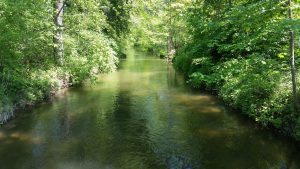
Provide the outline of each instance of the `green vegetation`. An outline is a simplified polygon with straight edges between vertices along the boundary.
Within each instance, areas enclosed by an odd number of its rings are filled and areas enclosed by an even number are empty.
[[[229,105],[241,111],[262,125],[276,128],[283,132],[300,140],[300,113],[297,92],[296,84],[300,84],[300,71],[294,72],[293,52],[297,58],[300,54],[300,9],[299,0],[292,1],[263,0],[166,0],[137,1],[117,0],[92,0],[88,1],[80,0],[32,0],[13,2],[6,0],[0,0],[0,7],[0,82],[0,123],[9,119],[13,114],[15,108],[40,101],[59,89],[72,85],[79,85],[88,79],[95,80],[96,74],[113,71],[118,63],[118,57],[124,57],[121,51],[124,47],[125,42],[131,42],[137,47],[161,57],[166,57],[173,61],[175,67],[186,75],[191,86],[198,88],[217,91],[218,95]],[[300,59],[296,59],[296,68]]]
[[[176,68],[184,72],[189,78],[188,83],[195,87],[210,90],[216,90],[221,98],[228,104],[241,111],[259,123],[265,126],[272,126],[287,134],[295,137],[300,140],[300,117],[299,110],[295,109],[293,104],[291,72],[289,64],[290,54],[290,30],[294,31],[296,42],[295,56],[299,56],[300,52],[299,47],[300,20],[296,17],[299,17],[299,1],[295,1],[293,5],[294,18],[290,20],[288,15],[289,7],[287,1],[268,0],[264,1],[246,0],[238,1],[212,1],[199,1],[191,6],[185,16],[188,23],[188,27],[190,38],[186,43],[184,47],[179,49],[174,60],[174,64]],[[297,84],[300,84],[298,71]],[[298,65],[298,59],[295,64]]]
[[[133,4],[134,8],[133,8],[131,21],[132,23],[131,32],[132,36],[132,41],[135,46],[145,51],[147,51],[158,56],[163,56],[165,57],[175,48],[182,46],[187,37],[186,34],[186,21],[184,15],[186,13],[188,5],[192,3],[190,0],[174,0],[170,1],[154,0],[149,1],[137,1]]]
[[[13,112],[15,108],[35,103],[49,96],[54,92],[61,88],[71,85],[79,85],[86,79],[93,79],[98,72],[108,72],[114,70],[118,61],[117,55],[120,54],[122,37],[128,32],[129,6],[125,0],[92,0],[88,1],[80,0],[71,1],[67,0],[32,0],[20,1],[0,0],[0,7],[0,83],[0,123],[3,123],[13,116]]]

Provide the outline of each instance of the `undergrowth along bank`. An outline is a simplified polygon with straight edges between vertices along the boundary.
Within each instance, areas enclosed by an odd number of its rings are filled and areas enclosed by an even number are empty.
[[[105,0],[101,1],[95,0],[86,1],[82,0],[71,1],[67,0],[36,0],[18,1],[2,0],[0,3],[0,64],[0,124],[5,123],[14,116],[14,112],[16,108],[21,108],[27,105],[32,105],[50,96],[58,90],[73,85],[81,85],[86,79],[95,80],[97,73],[105,73],[115,70],[118,62],[118,57],[121,53],[122,47],[122,42],[128,31],[129,20],[130,4],[124,0]]]
[[[292,86],[291,76],[289,63],[290,43],[290,31],[294,31],[295,39],[299,39],[299,28],[300,24],[298,8],[293,8],[296,15],[293,19],[288,18],[288,14],[289,6],[285,2],[273,0],[261,1],[246,1],[232,1],[230,5],[226,2],[218,4],[211,2],[194,4],[186,14],[187,27],[190,38],[186,41],[184,46],[178,49],[175,59],[173,61],[176,68],[186,74],[189,78],[188,83],[194,87],[210,90],[217,90],[219,96],[223,99],[225,103],[239,110],[260,124],[274,127],[286,134],[300,141],[300,117],[299,110],[295,109],[293,105]],[[295,53],[297,57],[300,53],[299,46],[299,40],[295,40]],[[299,77],[300,70],[297,73],[297,84],[300,84]],[[300,61],[296,58],[296,68]],[[296,0],[294,4],[299,3]],[[299,88],[297,90],[299,94]]]

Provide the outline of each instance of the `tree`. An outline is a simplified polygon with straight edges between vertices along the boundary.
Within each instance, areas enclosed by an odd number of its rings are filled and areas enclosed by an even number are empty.
[[[173,35],[173,31],[172,27],[173,23],[172,18],[173,20],[172,16],[173,18],[172,13],[172,0],[169,0],[168,5],[169,20],[168,25],[168,33],[167,48],[168,51],[166,52],[170,53],[173,49],[174,51],[174,44]]]
[[[297,111],[299,107],[299,104],[297,94],[296,77],[295,59],[294,39],[294,33],[292,29],[291,29],[289,33],[290,35],[290,62],[291,70],[292,82],[292,86],[294,106]],[[293,17],[292,6],[292,1],[290,0],[288,0],[289,8],[289,17],[292,21]]]
[[[116,56],[118,52],[119,41],[117,41],[117,37],[113,35],[115,31],[111,28],[110,24],[117,24],[120,20],[113,20],[109,23],[107,17],[101,9],[109,3],[108,0],[48,0],[28,0],[24,1],[0,0],[0,97],[0,123],[5,122],[13,116],[14,109],[28,104],[33,104],[47,97],[53,92],[61,88],[71,85],[81,84],[85,79],[96,79],[96,73],[114,71],[118,60]],[[129,18],[123,18],[124,22]],[[120,36],[124,36],[122,31]]]
[[[64,0],[57,0],[56,4],[55,5],[55,11],[54,22],[55,26],[54,35],[54,62],[59,64],[61,67],[63,64],[63,55],[64,51],[63,44],[63,22],[64,4]]]

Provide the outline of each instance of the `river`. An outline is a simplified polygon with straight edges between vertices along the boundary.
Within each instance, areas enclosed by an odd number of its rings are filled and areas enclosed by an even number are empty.
[[[175,72],[171,65],[162,60],[144,54],[136,51],[129,51],[127,59],[121,62],[120,69],[116,72],[99,76],[98,82],[92,85],[88,84],[83,87],[72,88],[61,92],[50,101],[42,103],[35,107],[19,112],[17,118],[0,128],[0,169],[300,169],[300,152],[296,144],[256,125],[239,114],[225,107],[222,102],[214,96],[190,89],[185,83],[182,75]]]

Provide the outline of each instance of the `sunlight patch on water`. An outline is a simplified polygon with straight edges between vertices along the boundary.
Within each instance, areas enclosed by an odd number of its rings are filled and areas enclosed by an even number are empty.
[[[109,166],[99,166],[99,164],[94,162],[80,162],[74,161],[72,162],[67,162],[59,163],[54,167],[57,169],[101,169],[99,168],[104,169],[114,169],[113,167]]]
[[[16,133],[12,133],[10,136],[10,138],[11,138],[15,140],[23,141],[36,144],[40,144],[43,141],[42,138],[35,136],[34,136],[30,134],[25,133],[15,132]]]
[[[2,132],[0,132],[0,141],[4,140],[6,137],[4,133]]]
[[[223,137],[236,135],[241,133],[237,132],[239,131],[233,130],[228,130],[228,129],[226,130],[222,129],[224,130],[209,129],[205,128],[207,129],[199,129],[198,132],[199,133],[204,136],[212,138],[213,137]]]
[[[9,134],[5,134],[2,132],[0,132],[0,141],[4,141],[6,143],[12,143],[16,141],[18,141],[30,143],[35,144],[39,144],[43,142],[43,139],[40,137],[32,135],[27,133],[15,132]]]
[[[220,107],[208,106],[198,106],[197,112],[200,113],[207,114],[205,113],[209,114],[213,113],[214,114],[219,114],[223,112],[223,109],[219,108]]]
[[[212,97],[208,95],[199,95],[183,94],[177,94],[172,97],[180,104],[183,104],[187,106],[196,106],[200,104],[212,105],[216,105],[217,103],[217,102],[216,98]]]

